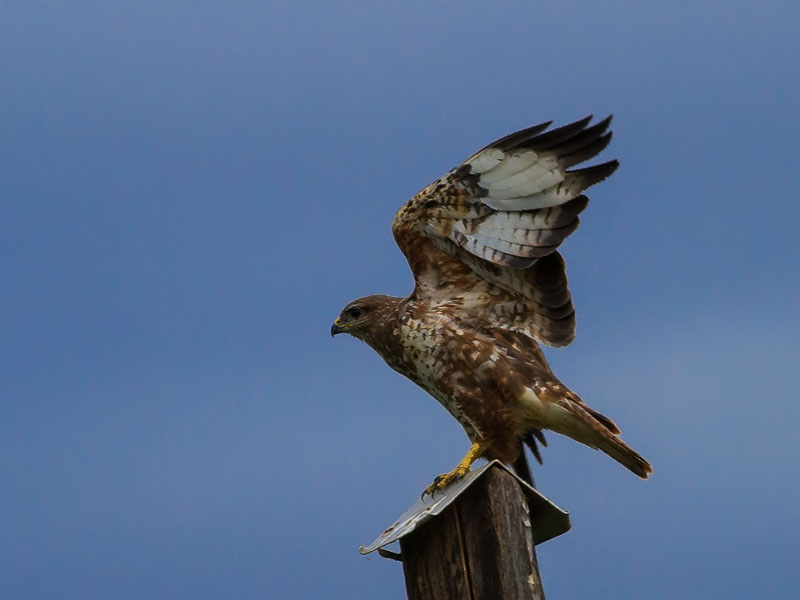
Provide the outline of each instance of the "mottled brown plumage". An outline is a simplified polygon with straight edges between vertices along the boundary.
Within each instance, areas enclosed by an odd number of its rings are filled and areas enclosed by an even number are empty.
[[[474,446],[455,470],[436,479],[426,491],[431,493],[464,474],[478,457],[514,462],[526,443],[541,463],[536,441],[545,442],[540,430],[549,429],[601,450],[644,479],[651,471],[650,464],[618,438],[619,430],[611,420],[593,410],[554,376],[536,340],[552,346],[564,346],[575,338],[575,316],[562,258],[555,248],[578,227],[578,215],[589,202],[583,191],[610,175],[617,168],[617,160],[576,170],[570,168],[599,154],[611,140],[610,117],[588,128],[591,117],[550,131],[546,122],[497,140],[418,193],[395,214],[393,233],[414,274],[415,288],[409,297],[369,296],[348,304],[332,327],[332,334],[346,332],[368,343],[393,368],[433,395],[462,425]]]

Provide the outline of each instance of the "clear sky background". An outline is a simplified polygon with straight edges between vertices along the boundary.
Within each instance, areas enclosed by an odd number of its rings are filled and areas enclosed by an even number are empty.
[[[469,446],[462,429],[438,405],[355,340],[329,337],[329,326],[345,302],[368,293],[408,294],[413,281],[389,231],[393,213],[412,194],[490,140],[533,123],[614,113],[614,141],[604,157],[622,161],[614,177],[594,189],[580,229],[563,245],[580,324],[574,345],[547,353],[558,376],[622,427],[625,439],[654,463],[654,477],[644,483],[601,454],[551,434],[544,465],[534,471],[540,490],[572,514],[573,531],[538,548],[548,598],[797,598],[800,594],[799,441],[800,283],[797,194],[800,73],[797,2],[530,2],[526,3],[138,2],[2,2],[0,15],[0,598],[32,598],[404,598],[400,564],[356,553],[415,500],[434,475],[452,467]]]

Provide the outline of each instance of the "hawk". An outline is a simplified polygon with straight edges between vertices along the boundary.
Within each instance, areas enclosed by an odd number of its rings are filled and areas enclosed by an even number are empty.
[[[556,248],[579,226],[579,215],[589,203],[583,191],[614,173],[618,160],[573,169],[603,151],[611,140],[610,117],[590,126],[592,115],[573,123],[548,130],[552,122],[538,124],[495,141],[422,190],[396,212],[392,226],[395,240],[407,259],[415,280],[414,291],[406,298],[372,295],[349,302],[331,327],[331,334],[346,333],[367,343],[394,369],[427,391],[462,425],[472,445],[453,471],[436,477],[422,494],[432,494],[465,475],[478,457],[515,464],[524,459],[524,443],[541,463],[537,441],[546,446],[542,430],[551,430],[603,452],[645,480],[652,471],[651,464],[621,440],[615,422],[591,408],[553,374],[538,343],[559,347],[574,341],[576,320],[563,260]]]

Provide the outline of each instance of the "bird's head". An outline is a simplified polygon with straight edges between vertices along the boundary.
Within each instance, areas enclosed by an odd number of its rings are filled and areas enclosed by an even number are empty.
[[[341,333],[346,333],[369,343],[371,335],[385,323],[388,316],[388,312],[395,308],[399,299],[381,295],[374,295],[357,299],[349,303],[341,312],[334,322],[331,328],[331,336]]]

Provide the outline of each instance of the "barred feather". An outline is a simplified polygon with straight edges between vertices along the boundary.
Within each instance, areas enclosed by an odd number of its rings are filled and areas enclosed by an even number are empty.
[[[612,174],[618,164],[616,160],[580,169],[570,168],[595,156],[607,146],[611,137],[609,117],[590,127],[591,116],[547,132],[548,123],[543,123],[499,139],[476,153],[459,166],[421,191],[397,212],[393,225],[396,239],[408,258],[418,284],[418,292],[445,299],[459,293],[458,287],[432,286],[431,281],[456,281],[456,272],[463,288],[482,282],[486,292],[476,304],[487,303],[498,320],[508,319],[507,325],[531,335],[548,344],[565,346],[574,338],[575,317],[567,286],[562,258],[554,252],[565,239],[578,228],[580,212],[589,204],[583,191]],[[412,246],[436,248],[445,253],[439,260],[455,260],[466,266],[480,280],[467,283],[462,272],[450,266],[444,275],[441,264],[410,255]],[[555,254],[556,258],[537,269],[536,264]],[[426,246],[415,239],[421,235],[433,243]],[[541,285],[552,285],[552,290],[543,293]]]

